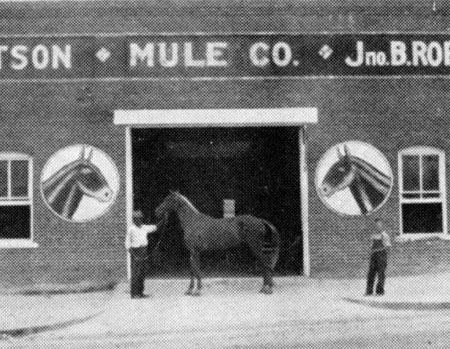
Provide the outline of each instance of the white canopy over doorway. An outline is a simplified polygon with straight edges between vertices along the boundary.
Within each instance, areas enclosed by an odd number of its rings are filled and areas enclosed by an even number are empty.
[[[280,126],[299,126],[310,123],[317,123],[318,115],[316,108],[270,108],[266,109],[179,109],[157,110],[116,110],[114,113],[114,123],[120,125],[140,125],[148,127],[217,127]]]

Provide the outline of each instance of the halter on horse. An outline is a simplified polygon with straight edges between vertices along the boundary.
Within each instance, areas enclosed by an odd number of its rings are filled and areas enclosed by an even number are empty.
[[[325,197],[329,197],[339,191],[343,190],[348,187],[358,206],[362,214],[367,214],[374,210],[384,201],[388,194],[392,183],[392,178],[382,172],[366,161],[358,157],[351,155],[347,146],[344,146],[344,155],[337,149],[338,161],[330,167],[321,184],[320,189],[322,193]]]
[[[92,149],[85,159],[85,148],[83,145],[79,158],[65,165],[42,183],[43,194],[50,207],[56,212],[65,218],[71,219],[78,207],[84,195],[91,197],[100,202],[107,202],[112,199],[113,193],[100,169],[91,162],[93,150]]]
[[[241,215],[230,218],[217,219],[199,212],[186,197],[177,192],[171,192],[155,210],[156,217],[160,217],[172,211],[176,213],[180,222],[184,235],[184,242],[190,254],[190,283],[186,295],[199,295],[202,287],[200,268],[200,252],[210,250],[221,250],[236,246],[242,243],[247,244],[262,266],[264,282],[261,293],[272,294],[273,282],[272,273],[278,259],[280,244],[280,237],[275,227],[265,220],[249,215]],[[195,283],[197,279],[197,287],[194,291]]]

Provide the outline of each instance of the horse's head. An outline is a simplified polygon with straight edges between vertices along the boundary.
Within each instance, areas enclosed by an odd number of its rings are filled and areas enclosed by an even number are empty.
[[[337,149],[338,159],[336,163],[332,165],[326,174],[320,186],[321,193],[326,197],[332,196],[333,194],[346,188],[354,181],[355,177],[355,169],[351,162],[349,150],[348,150],[347,146],[344,146],[344,154],[341,153],[339,149]]]
[[[92,149],[85,159],[84,154],[85,150],[83,146],[80,157],[77,161],[77,164],[73,170],[75,174],[76,182],[83,194],[93,198],[101,202],[107,202],[111,200],[113,196],[113,192],[99,168],[91,162],[92,156]]]
[[[179,193],[171,191],[164,199],[160,205],[155,209],[155,216],[159,219],[163,217],[173,211],[176,211],[179,206],[180,202],[179,198],[178,197]]]

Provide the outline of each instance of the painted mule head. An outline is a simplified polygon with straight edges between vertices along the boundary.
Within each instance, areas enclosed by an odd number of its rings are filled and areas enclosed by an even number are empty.
[[[344,145],[344,151],[343,155],[338,148],[338,161],[329,169],[322,182],[320,189],[324,197],[329,197],[337,192],[347,188],[349,189],[362,214],[368,214],[380,206],[388,196],[392,185],[392,177],[385,173],[369,162],[364,159],[351,155],[347,146]]]
[[[338,161],[332,165],[326,174],[320,186],[320,190],[323,196],[329,197],[338,192],[346,188],[354,181],[355,177],[355,169],[351,161],[350,157],[350,153],[347,146],[344,146],[344,153],[341,153],[340,148],[337,149]]]
[[[113,192],[101,171],[97,166],[92,163],[92,159],[93,149],[85,156],[86,149],[83,145],[79,158],[65,165],[42,183],[43,194],[47,202],[54,211],[66,218],[71,219],[78,208],[83,196],[87,196],[93,198],[99,202],[109,202],[113,197]]]

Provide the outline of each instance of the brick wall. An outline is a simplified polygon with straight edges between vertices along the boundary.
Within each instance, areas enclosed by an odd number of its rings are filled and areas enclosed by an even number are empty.
[[[125,155],[124,130],[113,127],[112,116],[102,114],[101,107],[77,101],[79,88],[76,84],[3,84],[1,89],[0,116],[1,120],[0,137],[0,150],[25,153],[33,156],[34,176],[34,240],[40,245],[36,249],[0,249],[0,264],[1,284],[66,281],[74,282],[86,279],[102,279],[106,281],[124,276],[125,267],[125,255],[123,245],[125,230],[125,204],[124,181]],[[81,224],[66,222],[52,214],[43,201],[40,191],[40,178],[42,169],[45,163],[54,152],[64,147],[79,143],[85,143],[102,149],[112,157],[122,175],[120,192],[115,203],[107,213],[94,221]],[[109,96],[103,100],[108,101]],[[107,90],[103,92],[108,95]]]
[[[450,81],[446,79],[334,79],[266,81],[89,82],[45,83],[0,83],[0,151],[16,151],[32,155],[34,163],[34,235],[39,247],[35,249],[0,249],[0,284],[119,279],[125,276],[125,257],[123,242],[126,227],[125,216],[125,136],[123,128],[112,124],[112,112],[116,109],[311,107],[319,109],[319,123],[308,128],[308,164],[310,172],[310,226],[311,264],[313,276],[363,276],[367,266],[369,225],[365,218],[340,217],[330,212],[318,199],[314,185],[314,172],[320,157],[329,147],[346,140],[361,140],[373,144],[385,154],[392,166],[395,177],[394,189],[387,203],[377,214],[385,219],[389,230],[394,234],[398,231],[397,155],[399,150],[413,145],[429,145],[445,150],[448,158],[450,147],[448,137],[450,106],[449,101]],[[274,6],[272,2],[232,2],[228,5],[186,1],[178,5],[171,3],[165,7],[152,3],[137,2],[95,5],[86,3],[43,3],[0,4],[0,29],[3,35],[39,33],[49,34],[70,33],[127,32],[155,33],[167,31],[182,32],[301,31],[438,31],[447,29],[449,9],[444,2],[437,2],[437,11],[432,12],[428,1],[406,1],[395,6],[389,1],[377,1],[371,6],[356,2],[354,7],[320,5],[312,6],[310,2],[283,1]],[[42,168],[49,157],[60,148],[77,143],[87,143],[106,151],[115,162],[121,175],[121,189],[115,203],[105,215],[89,223],[77,224],[65,222],[52,214],[42,201],[39,184]],[[420,273],[450,268],[450,242],[437,240],[401,243],[394,246],[388,271],[392,274]],[[93,93],[91,98],[83,98],[84,87],[89,87]]]
[[[365,274],[368,262],[369,238],[372,228],[370,219],[343,217],[330,213],[318,199],[313,182],[314,171],[320,156],[332,145],[347,140],[361,140],[372,144],[384,153],[391,165],[394,175],[394,187],[388,202],[374,215],[384,219],[388,230],[394,238],[399,232],[398,153],[401,149],[413,146],[430,146],[444,150],[447,156],[446,169],[448,174],[448,155],[450,143],[448,137],[448,116],[450,112],[448,100],[449,81],[445,79],[372,79],[374,80],[330,81],[321,83],[323,91],[328,97],[319,103],[319,124],[311,128],[308,136],[310,173],[311,187],[310,191],[311,253],[313,275],[328,275],[361,276]],[[391,255],[389,269],[390,275],[430,272],[450,267],[448,255],[450,243],[442,240],[395,242]]]
[[[383,31],[447,31],[450,12],[450,4],[445,0],[437,0],[433,2],[426,0],[404,0],[400,1],[382,0],[367,1],[363,0],[344,1],[322,0],[315,1],[305,0],[184,0],[160,1],[134,0],[112,1],[98,0],[100,1],[41,1],[0,3],[0,32],[4,35],[12,34],[93,33],[127,32],[132,33],[183,32],[309,32],[336,31],[340,32]]]

